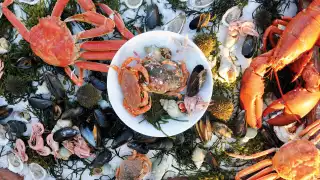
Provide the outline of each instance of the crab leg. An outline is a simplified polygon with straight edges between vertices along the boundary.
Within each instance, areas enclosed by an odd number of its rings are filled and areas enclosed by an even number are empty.
[[[104,72],[108,72],[109,68],[109,65],[100,63],[92,62],[82,61],[78,61],[74,63],[76,64],[75,65],[80,68],[89,70],[94,71]]]
[[[81,32],[76,35],[76,39],[82,39],[91,38],[99,36],[102,36],[111,32],[114,30],[115,24],[113,20],[95,12],[89,11],[87,11],[87,12],[69,17],[63,21],[67,22],[76,21],[84,22],[92,24],[96,26],[96,28],[95,28]]]
[[[237,173],[235,179],[237,180],[241,180],[241,176],[242,177],[246,175],[248,175],[257,171],[261,169],[269,166],[272,165],[272,161],[271,159],[267,159],[262,161],[261,161],[254,165],[248,167],[244,169]]]
[[[275,170],[270,166],[271,167],[266,167],[266,168],[260,171],[254,175],[247,179],[250,180],[255,180],[259,178],[263,177],[268,174],[269,174],[273,171]]]
[[[276,173],[273,173],[266,175],[256,180],[272,180],[280,178],[278,177],[280,176]]]
[[[66,73],[69,77],[77,86],[81,86],[83,83],[83,69],[80,68],[79,71],[79,78],[74,74],[73,73],[71,70],[72,69],[68,66],[69,67],[65,67],[64,69]]]
[[[320,129],[320,120],[317,120],[308,126],[303,130],[299,133],[300,138],[301,137],[305,137],[309,138],[310,137]]]
[[[242,155],[231,153],[225,153],[228,155],[235,158],[247,160],[255,159],[269,154],[277,151],[277,148],[273,148],[260,152],[256,153],[252,155],[246,156],[247,155]]]
[[[109,17],[113,19],[115,23],[118,30],[121,34],[123,36],[127,39],[130,39],[134,37],[134,36],[125,26],[125,24],[122,19],[119,13],[115,11],[113,11],[110,7],[105,4],[101,3],[98,3],[98,5]]]
[[[70,0],[58,0],[55,5],[53,11],[51,15],[57,17],[59,17],[63,14],[62,13],[66,6],[69,1]],[[86,11],[91,11],[95,12],[96,10],[94,3],[90,0],[77,0],[77,1],[81,8],[85,10]]]
[[[80,57],[87,60],[112,60],[116,53],[116,51],[111,51],[107,52],[82,52],[80,53]]]
[[[20,20],[16,19],[18,18],[6,7],[13,3],[13,0],[5,0],[2,4],[2,9],[3,13],[9,21],[18,31],[27,42],[30,42],[30,38],[29,35],[30,35],[28,30],[23,23],[22,24]],[[1,9],[1,5],[0,7]]]
[[[77,44],[78,47],[87,51],[115,51],[119,50],[122,46],[123,45],[128,41],[124,40],[108,40],[106,41],[89,41]]]

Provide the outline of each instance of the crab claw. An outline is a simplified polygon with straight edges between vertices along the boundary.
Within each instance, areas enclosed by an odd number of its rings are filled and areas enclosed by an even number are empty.
[[[275,117],[268,120],[267,122],[272,125],[277,126],[281,126],[290,124],[294,122],[298,119],[302,118],[307,114],[313,109],[320,99],[320,92],[310,92],[303,88],[297,88],[287,93],[281,98],[273,102],[264,110],[263,115],[264,116],[265,116],[275,111],[279,110],[283,110],[283,113]],[[287,107],[285,106],[289,106],[289,108]]]

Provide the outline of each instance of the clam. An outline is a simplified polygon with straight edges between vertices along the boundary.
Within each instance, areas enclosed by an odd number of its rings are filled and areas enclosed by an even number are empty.
[[[8,41],[4,38],[0,38],[0,54],[4,54],[8,52],[9,50],[9,45]],[[0,12],[0,16],[2,13],[3,12]]]
[[[142,5],[143,0],[125,0],[125,2],[126,6],[132,9],[136,9]]]
[[[33,179],[34,180],[44,180],[46,178],[47,174],[46,170],[43,167],[36,163],[33,163],[29,164],[29,170],[31,175]]]
[[[165,25],[163,26],[163,30],[168,31],[174,32],[176,33],[180,33],[182,30],[186,21],[186,15],[184,13],[180,13],[180,14],[170,21]]]
[[[147,11],[145,19],[145,24],[148,29],[153,29],[157,26],[160,25],[160,15],[158,7],[156,4],[154,4],[150,6],[147,9]]]
[[[83,138],[87,141],[90,146],[94,148],[98,148],[101,144],[101,139],[100,128],[96,124],[82,123],[80,126],[80,132]]]
[[[108,150],[107,149],[97,155],[93,162],[92,161],[92,166],[95,168],[102,167],[102,166],[110,161],[112,157],[112,153]]]
[[[6,106],[0,106],[0,120],[4,120],[5,119],[11,115],[13,111],[13,108],[9,108],[5,105]]]
[[[150,151],[149,150],[148,146],[144,143],[143,142],[131,141],[132,142],[128,142],[127,145],[130,148],[137,151],[138,153],[142,154],[146,154]]]
[[[34,108],[43,110],[48,108],[52,106],[53,104],[53,102],[49,100],[40,98],[38,97],[32,97],[28,99],[29,104]]]
[[[10,154],[9,153],[7,158],[8,162],[8,169],[13,172],[15,173],[19,173],[23,170],[24,166],[23,162],[21,160],[18,156],[13,153]]]
[[[212,125],[213,132],[217,135],[222,136],[227,138],[231,138],[232,134],[232,132],[227,126],[227,125],[217,122],[214,122]]]
[[[239,19],[242,13],[242,10],[237,6],[235,6],[233,7],[226,11],[227,12],[223,15],[222,20],[221,20],[224,25],[228,27],[231,22],[236,21]]]
[[[49,71],[48,71],[44,73],[44,79],[46,83],[48,89],[53,96],[57,99],[62,99],[66,97],[66,92],[62,84],[56,75]]]
[[[188,2],[192,7],[197,8],[204,8],[210,5],[215,1],[213,0],[188,0]]]
[[[210,121],[208,116],[206,116],[206,120],[204,120],[200,119],[196,125],[196,129],[200,138],[202,142],[206,143],[211,140],[212,136],[212,125]]]
[[[80,133],[79,132],[79,131],[70,127],[64,127],[64,128],[57,130],[53,135],[53,140],[57,142],[60,142],[71,139]]]
[[[255,36],[247,35],[247,36],[242,47],[242,55],[246,58],[252,58],[257,48],[257,38]]]
[[[79,107],[69,109],[62,113],[61,118],[61,119],[65,119],[76,118],[76,117],[81,115],[82,114],[84,110],[83,108],[79,106]]]
[[[187,96],[192,97],[199,93],[200,90],[204,84],[204,83],[206,79],[207,74],[207,70],[206,69],[205,70],[203,65],[197,65],[193,70],[188,81],[187,88]]]
[[[133,134],[132,130],[128,129],[114,139],[111,145],[111,148],[114,149],[115,149],[121,146],[129,141],[133,138]]]

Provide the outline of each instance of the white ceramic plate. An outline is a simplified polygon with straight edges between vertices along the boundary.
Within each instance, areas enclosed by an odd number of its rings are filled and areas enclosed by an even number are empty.
[[[160,47],[166,47],[172,50],[172,60],[176,61],[185,60],[190,74],[196,65],[201,64],[208,70],[207,79],[199,94],[203,99],[204,101],[209,102],[211,98],[213,85],[212,75],[206,58],[200,49],[190,40],[179,34],[167,31],[151,31],[138,35],[131,39],[120,48],[114,57],[111,64],[113,65],[120,66],[129,57],[135,56],[134,51],[138,53],[143,59],[146,55],[144,47],[152,45],[156,45]],[[173,120],[169,120],[169,123],[162,125],[162,132],[156,129],[146,121],[139,122],[144,119],[142,115],[135,117],[131,116],[123,106],[123,94],[120,86],[118,80],[117,72],[110,67],[108,74],[107,84],[109,100],[114,110],[122,121],[128,126],[139,133],[150,136],[159,137],[165,137],[164,131],[167,135],[172,136],[183,132],[191,127],[202,117],[205,112],[205,109],[184,117],[178,119],[188,120],[188,122],[181,122]],[[181,46],[181,44],[187,44],[187,46]]]

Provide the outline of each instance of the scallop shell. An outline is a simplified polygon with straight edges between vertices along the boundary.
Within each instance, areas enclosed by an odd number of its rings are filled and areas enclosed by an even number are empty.
[[[19,0],[19,2],[24,3],[31,5],[33,5],[37,4],[40,0]]]
[[[180,13],[180,14],[170,21],[165,25],[163,26],[163,30],[168,31],[174,32],[176,33],[180,33],[182,30],[186,21],[186,15],[184,13]]]
[[[7,132],[2,124],[1,126],[0,124],[0,146],[5,146],[8,142],[9,141],[7,137],[6,139],[6,134]]]
[[[204,8],[210,5],[215,1],[213,0],[188,0],[189,5],[195,8]]]
[[[8,169],[13,172],[16,173],[20,173],[23,169],[24,165],[20,158],[13,153],[9,154],[7,158],[8,162]]]
[[[125,2],[126,6],[132,9],[136,9],[142,5],[143,0],[125,0]]]
[[[46,170],[43,167],[36,163],[31,163],[29,166],[29,170],[31,175],[33,179],[34,180],[44,180],[46,178],[47,174]]]
[[[228,27],[230,23],[239,19],[242,13],[242,10],[237,6],[235,6],[227,10],[225,14],[223,15],[222,20],[221,20],[224,25]]]

